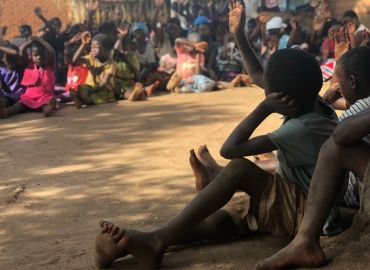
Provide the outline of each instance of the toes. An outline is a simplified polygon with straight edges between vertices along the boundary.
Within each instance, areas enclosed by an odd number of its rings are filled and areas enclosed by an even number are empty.
[[[124,250],[127,249],[127,248],[129,245],[131,241],[131,238],[129,237],[123,237],[117,242],[117,246],[120,250]]]
[[[112,234],[113,236],[117,234],[119,232],[119,228],[117,226],[113,225],[111,232],[111,236]]]
[[[124,236],[126,232],[124,229],[122,229],[117,232],[119,233],[116,233],[113,237],[115,241],[115,242],[119,242]]]

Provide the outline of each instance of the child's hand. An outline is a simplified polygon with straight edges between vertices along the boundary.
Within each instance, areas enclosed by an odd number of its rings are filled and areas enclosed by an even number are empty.
[[[362,35],[362,40],[360,44],[360,46],[363,46],[370,47],[370,34],[367,30],[363,30]]]
[[[40,7],[36,7],[34,11],[37,17],[38,15],[38,17],[42,16],[42,9]]]
[[[291,18],[290,21],[290,23],[292,30],[297,30],[298,28],[298,23],[296,19],[297,18]]]
[[[259,23],[265,25],[266,25],[270,18],[268,14],[266,13],[261,13],[258,18]]]
[[[118,35],[120,38],[124,38],[128,35],[129,29],[129,27],[127,26],[121,26],[117,28],[118,34]]]
[[[164,0],[155,0],[154,3],[157,8],[161,8],[164,4]]]
[[[203,53],[207,50],[208,46],[208,43],[206,42],[198,42],[200,43],[196,43],[194,46],[196,51],[201,52],[199,53]]]
[[[229,0],[230,4],[229,20],[229,24],[230,32],[235,35],[236,34],[243,33],[245,25],[246,19],[244,3],[239,0]]]
[[[294,117],[299,111],[298,107],[295,100],[292,98],[283,93],[279,92],[276,92],[269,94],[262,103],[268,111],[268,112],[273,113],[277,113],[285,116],[289,116]]]
[[[325,93],[322,98],[330,104],[334,103],[336,101],[343,96],[341,94],[340,92],[340,88],[338,83],[335,83],[330,86],[330,87]]]
[[[90,32],[87,31],[85,32],[81,35],[81,40],[84,45],[86,45],[90,43],[92,38],[92,37]]]
[[[339,28],[341,29],[336,30],[334,35],[335,47],[335,57],[337,61],[340,59],[343,54],[350,50],[351,46],[349,34],[344,27]]]

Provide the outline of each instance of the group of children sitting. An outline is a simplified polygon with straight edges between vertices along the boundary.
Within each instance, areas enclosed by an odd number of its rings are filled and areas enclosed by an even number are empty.
[[[367,39],[368,33],[363,32],[363,38],[358,46],[351,45],[348,33],[342,30],[335,42],[336,54],[341,55],[336,64],[335,77],[348,109],[338,118],[333,108],[319,96],[323,83],[323,75],[317,59],[301,49],[282,49],[272,54],[265,69],[257,57],[251,43],[244,31],[246,21],[243,2],[239,0],[230,0],[229,26],[241,51],[245,69],[254,82],[265,90],[266,98],[234,129],[221,148],[221,156],[232,161],[225,167],[218,165],[204,145],[196,153],[191,149],[189,161],[194,173],[197,195],[183,210],[165,225],[157,229],[147,232],[123,228],[104,220],[99,222],[101,230],[96,239],[96,267],[107,268],[117,259],[125,257],[130,254],[147,269],[155,269],[159,267],[168,248],[174,245],[187,245],[204,241],[228,241],[262,232],[266,232],[276,236],[291,237],[295,239],[288,246],[273,256],[257,264],[256,269],[278,269],[319,267],[325,263],[325,256],[320,244],[320,235],[336,235],[347,228],[341,223],[339,206],[364,209],[363,193],[370,184],[370,149],[369,144],[370,124],[370,48]],[[275,131],[262,136],[252,137],[254,131],[272,112],[285,116],[282,126]],[[277,150],[277,159],[252,162],[244,157],[264,154]],[[248,256],[248,251],[240,251],[241,256]]]

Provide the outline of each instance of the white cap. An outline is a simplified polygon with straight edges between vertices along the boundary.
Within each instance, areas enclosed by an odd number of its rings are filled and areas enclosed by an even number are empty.
[[[266,30],[268,31],[273,29],[277,29],[286,28],[287,26],[283,21],[281,17],[274,17],[268,21],[266,25]]]

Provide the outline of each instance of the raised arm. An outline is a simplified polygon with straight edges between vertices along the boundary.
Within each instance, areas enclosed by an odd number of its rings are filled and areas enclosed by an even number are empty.
[[[43,16],[42,11],[40,7],[36,7],[34,11],[37,17],[42,21],[43,21],[45,25],[51,32],[56,33],[57,31],[52,23],[51,23]]]
[[[27,57],[26,56],[26,51],[31,44],[32,44],[33,41],[34,40],[30,39],[28,40],[20,46],[19,53],[19,55],[23,58]]]
[[[85,47],[89,44],[91,40],[91,36],[90,32],[87,31],[82,34],[81,39],[82,42],[80,46],[76,52],[75,53],[72,59],[72,63],[75,64],[80,60],[82,53],[83,52]]]
[[[54,70],[56,70],[56,56],[55,49],[47,42],[43,39],[39,37],[32,37],[31,40],[40,44],[46,49],[49,56],[50,62],[49,64],[53,67]]]
[[[230,32],[235,35],[235,39],[240,49],[244,66],[245,69],[252,80],[255,84],[264,89],[263,80],[263,68],[254,50],[246,37],[245,28],[246,19],[245,10],[244,4],[239,0],[230,0],[230,7],[229,20]]]
[[[269,116],[273,113],[277,113],[289,116],[294,116],[297,112],[295,101],[281,93],[272,93],[266,97],[266,99],[258,105],[256,109],[243,120],[234,130],[221,148],[221,155],[227,159],[232,159],[270,152],[276,150],[277,148],[267,135],[251,138],[252,134],[261,123]]]
[[[0,37],[0,52],[2,52],[9,55],[18,55],[18,51],[14,49],[7,47],[7,42],[5,41]]]

